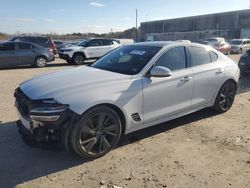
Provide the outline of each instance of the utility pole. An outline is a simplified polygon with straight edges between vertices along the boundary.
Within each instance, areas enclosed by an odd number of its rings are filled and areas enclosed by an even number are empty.
[[[138,42],[138,9],[136,9],[136,42]]]

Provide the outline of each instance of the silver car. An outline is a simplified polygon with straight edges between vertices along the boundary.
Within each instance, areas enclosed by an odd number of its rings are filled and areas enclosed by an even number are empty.
[[[233,104],[238,85],[239,71],[237,64],[221,53],[207,46],[190,43],[176,42],[149,42],[123,46],[109,53],[90,66],[84,66],[74,69],[70,69],[39,76],[22,83],[15,92],[17,112],[20,118],[18,125],[22,134],[34,141],[58,141],[67,149],[71,148],[82,157],[95,158],[102,156],[115,147],[122,134],[126,134],[180,117],[211,106],[217,111],[221,113],[228,111]]]
[[[47,65],[47,63],[55,60],[55,57],[52,50],[43,47],[35,44],[34,43],[24,42],[5,42],[0,44],[0,68],[4,68],[13,67],[24,65],[31,65],[35,67],[43,67]]]

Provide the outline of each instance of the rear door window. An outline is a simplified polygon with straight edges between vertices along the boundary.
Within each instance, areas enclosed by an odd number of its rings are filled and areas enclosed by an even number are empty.
[[[88,44],[88,46],[92,47],[97,46],[101,46],[102,44],[101,45],[101,40],[97,39],[93,39],[95,40],[91,40]]]
[[[215,52],[211,51],[210,50],[211,61],[214,62],[218,60],[218,56]]]
[[[202,47],[191,46],[190,48],[190,52],[192,57],[192,66],[196,66],[203,65],[213,62],[211,61],[210,52],[208,50]]]
[[[106,46],[111,45],[111,41],[112,40],[104,39],[102,41],[102,46]]]
[[[18,43],[18,49],[21,50],[25,50],[32,49],[32,45],[27,43]]]

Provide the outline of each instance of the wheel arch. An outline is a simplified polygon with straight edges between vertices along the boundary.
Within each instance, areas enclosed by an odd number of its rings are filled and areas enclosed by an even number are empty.
[[[126,130],[127,124],[128,121],[126,117],[127,117],[125,111],[121,109],[121,108],[116,105],[109,102],[101,101],[103,102],[97,103],[90,105],[83,110],[82,108],[81,113],[78,112],[77,114],[80,116],[82,116],[90,110],[99,106],[105,106],[110,108],[116,112],[117,112],[120,118],[122,125],[122,135],[124,135]],[[75,111],[74,109],[73,111]]]
[[[39,57],[45,58],[47,64],[48,62],[48,57],[45,56],[47,55],[40,54],[36,56],[35,57],[33,61],[33,65],[32,63],[31,66],[36,66],[36,62]]]
[[[238,85],[237,81],[233,78],[227,78],[229,79],[225,79],[221,84],[219,88],[218,86],[217,92],[216,92],[214,97],[213,98],[213,103],[212,103],[213,105],[215,101],[218,94],[218,93],[223,85],[228,81],[232,81],[235,85],[238,91]]]
[[[96,105],[95,105],[87,109],[82,115],[88,111],[99,106],[105,106],[110,108],[116,112],[117,112],[120,118],[122,125],[122,135],[126,134],[125,133],[126,127],[126,118],[124,112],[117,106],[113,104],[109,103],[101,103]]]
[[[46,55],[40,54],[35,57],[35,61],[34,62],[40,57],[42,57],[46,59],[46,61],[48,61],[48,57],[44,56]]]
[[[81,51],[77,51],[73,53],[72,58],[76,55],[79,54],[83,55],[85,59],[87,58],[85,53]]]

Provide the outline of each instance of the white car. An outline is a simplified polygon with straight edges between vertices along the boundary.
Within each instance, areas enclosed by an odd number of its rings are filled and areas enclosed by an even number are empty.
[[[119,47],[120,47],[120,45],[116,40],[108,39],[92,39],[81,42],[77,45],[64,48],[61,48],[59,52],[59,56],[60,58],[65,60],[69,63],[78,64],[78,65],[83,64],[85,60],[90,59],[97,59],[101,57],[107,53]]]
[[[234,39],[230,41],[230,47],[231,47],[230,49],[231,53],[237,53],[241,54],[245,52],[249,49],[250,49],[250,39]]]
[[[146,42],[123,46],[109,53],[90,66],[79,67],[74,69],[69,69],[38,76],[23,83],[16,89],[15,93],[17,110],[20,120],[17,124],[25,138],[38,141],[56,140],[63,144],[66,149],[71,148],[82,157],[95,158],[102,156],[115,147],[121,135],[171,120],[202,109],[208,107],[212,107],[217,111],[221,113],[228,111],[232,105],[236,94],[239,77],[239,70],[237,64],[221,53],[207,46],[192,43],[168,42]]]

